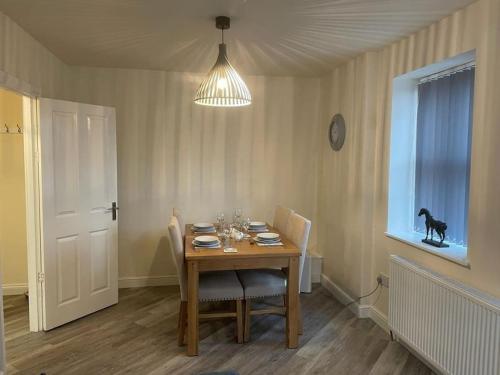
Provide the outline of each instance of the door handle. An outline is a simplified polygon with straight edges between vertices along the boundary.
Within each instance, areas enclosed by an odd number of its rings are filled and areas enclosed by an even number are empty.
[[[116,202],[112,202],[112,207],[106,209],[106,212],[112,212],[112,220],[115,221],[117,217],[117,211],[119,208]]]

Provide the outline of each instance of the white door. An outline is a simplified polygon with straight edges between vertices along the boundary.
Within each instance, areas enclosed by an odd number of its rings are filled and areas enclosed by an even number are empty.
[[[113,108],[49,99],[39,99],[41,176],[42,242],[43,315],[44,329],[48,330],[117,303],[118,299],[117,219],[116,210],[111,209],[117,202],[116,146],[115,112]]]

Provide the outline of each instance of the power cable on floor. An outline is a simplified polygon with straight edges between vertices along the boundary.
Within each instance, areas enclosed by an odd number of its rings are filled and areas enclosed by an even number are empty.
[[[381,285],[381,282],[377,280],[377,285],[375,289],[369,293],[365,295],[359,297],[350,302],[351,303],[346,304],[346,307],[351,305],[352,304],[356,303],[361,301],[361,299],[368,297],[372,295],[378,290]]]

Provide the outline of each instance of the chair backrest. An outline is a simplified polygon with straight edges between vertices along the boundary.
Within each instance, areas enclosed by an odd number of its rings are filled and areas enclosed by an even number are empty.
[[[184,250],[183,241],[178,219],[174,216],[172,216],[168,228],[170,237],[171,247],[171,251],[174,263],[176,267],[179,281],[181,297],[181,301],[187,301],[187,275],[185,266],[184,255]]]
[[[185,225],[184,220],[182,216],[181,211],[177,208],[174,207],[173,210],[173,216],[175,216],[177,218],[179,226],[181,231],[181,235],[184,236],[185,234]]]
[[[275,211],[273,223],[273,227],[277,229],[279,232],[283,233],[287,233],[287,227],[290,216],[294,211],[288,208],[278,205],[277,205],[275,209]]]
[[[292,213],[289,218],[286,235],[288,239],[292,241],[301,251],[300,265],[299,272],[299,282],[301,282],[302,274],[304,266],[308,242],[311,226],[311,221],[301,216],[296,213]]]

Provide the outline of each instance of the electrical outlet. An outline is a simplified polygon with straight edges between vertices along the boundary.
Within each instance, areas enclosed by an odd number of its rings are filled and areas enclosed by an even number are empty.
[[[377,278],[377,282],[383,286],[384,287],[389,288],[389,276],[381,272]]]

